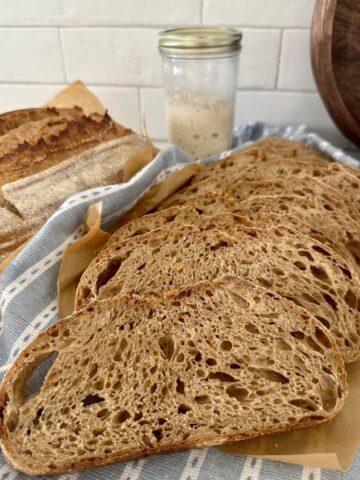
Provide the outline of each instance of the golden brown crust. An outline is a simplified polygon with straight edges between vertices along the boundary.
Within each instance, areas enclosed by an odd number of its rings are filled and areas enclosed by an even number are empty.
[[[74,155],[108,140],[126,135],[132,132],[115,123],[107,113],[103,116],[95,114],[87,117],[79,113],[78,109],[66,109],[65,113],[60,111],[58,116],[53,115],[44,119],[26,123],[0,137],[0,184],[8,183],[34,174],[53,166]]]

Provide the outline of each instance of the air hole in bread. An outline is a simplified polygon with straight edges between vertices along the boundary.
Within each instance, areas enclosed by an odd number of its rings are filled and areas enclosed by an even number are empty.
[[[276,267],[275,267],[273,268],[272,269],[273,273],[278,276],[284,276],[285,274],[286,273],[282,270]]]
[[[176,360],[176,361],[180,363],[184,361],[185,357],[183,353],[181,352],[177,355]]]
[[[206,360],[206,364],[209,366],[213,366],[217,364],[216,360],[213,358],[209,358]]]
[[[178,413],[181,414],[185,414],[190,411],[191,411],[191,407],[188,405],[184,404],[180,404],[178,408]]]
[[[350,308],[355,309],[357,308],[357,298],[351,289],[348,289],[344,297],[344,299],[347,304]]]
[[[239,366],[239,364],[234,362],[235,363],[231,363],[230,366],[231,369],[240,369],[242,368],[240,364]]]
[[[323,330],[317,327],[315,329],[315,335],[318,341],[326,348],[331,348],[332,346],[332,344],[329,338]]]
[[[96,363],[94,364],[93,364],[90,370],[89,374],[89,378],[93,378],[97,372],[98,370],[98,364]]]
[[[229,243],[223,240],[221,240],[216,244],[211,246],[210,249],[211,251],[215,251],[221,248],[224,248],[229,246]]]
[[[33,360],[33,369],[29,371],[30,376],[26,380],[25,378],[25,382],[15,386],[21,398],[25,401],[29,398],[36,395],[40,390],[50,370],[58,355],[58,352],[53,352],[49,353],[40,353],[37,359]],[[56,374],[53,371],[53,379]],[[50,371],[49,378],[51,375]]]
[[[255,334],[259,334],[260,332],[257,326],[254,324],[250,322],[249,322],[245,324],[245,329],[249,332]]]
[[[273,282],[269,280],[262,277],[257,277],[257,282],[262,286],[266,288],[271,288],[273,284]]]
[[[197,395],[199,396],[195,396],[194,399],[195,402],[200,405],[207,404],[211,403],[210,397],[207,395]]]
[[[128,344],[127,340],[124,338],[122,338],[119,345],[114,354],[113,359],[117,362],[121,360],[121,357],[125,349],[127,348]]]
[[[329,321],[323,317],[318,315],[315,315],[315,316],[322,324],[323,325],[327,328],[329,329],[330,327],[331,326]]]
[[[112,421],[115,424],[121,424],[125,422],[127,420],[131,418],[131,417],[130,413],[126,410],[121,410],[119,411],[114,414]]]
[[[149,229],[145,227],[141,228],[140,228],[135,231],[129,238],[145,234],[149,232]]]
[[[325,300],[331,307],[334,311],[337,311],[338,307],[337,303],[334,298],[329,295],[330,294],[324,293],[323,292],[323,296]]]
[[[106,408],[105,408],[101,409],[101,410],[97,412],[96,416],[100,419],[105,419],[110,415],[110,411]]]
[[[254,370],[259,376],[269,380],[276,383],[285,384],[289,383],[289,379],[280,373],[274,370],[270,369],[254,369]]]
[[[336,404],[337,400],[337,391],[336,386],[333,381],[330,375],[324,373],[320,378],[319,382],[320,386],[320,394],[323,404],[323,408],[327,411],[333,410]]]
[[[316,299],[312,296],[306,293],[304,293],[303,292],[302,297],[306,302],[311,303],[317,305],[321,305],[321,302]]]
[[[281,339],[277,339],[276,342],[277,348],[284,351],[288,351],[292,350],[291,346],[285,340]]]
[[[321,254],[326,257],[328,257],[332,255],[323,247],[319,245],[313,245],[312,248],[315,251]]]
[[[155,429],[157,430],[153,430],[152,433],[156,439],[156,440],[158,443],[162,440],[163,436],[162,433],[162,429]]]
[[[201,353],[198,351],[197,351],[195,355],[194,360],[197,362],[201,361],[202,357]]]
[[[320,345],[316,342],[314,340],[312,337],[307,337],[306,340],[307,345],[315,351],[319,353],[324,354],[324,352]]]
[[[119,259],[115,259],[108,263],[108,264],[106,268],[99,275],[96,284],[96,292],[99,292],[100,288],[106,285],[116,274],[120,268],[122,261]]]
[[[242,296],[236,292],[232,290],[229,289],[228,291],[228,295],[237,303],[237,305],[241,307],[241,308],[248,309],[250,306],[249,302]]]
[[[291,334],[294,338],[301,340],[303,340],[305,337],[304,333],[300,331],[292,331]]]
[[[228,397],[234,398],[238,401],[240,402],[244,400],[248,395],[249,393],[247,389],[235,385],[231,385],[226,388],[226,393],[230,396]]]
[[[223,351],[230,351],[232,349],[232,345],[233,346],[231,341],[225,340],[221,342],[220,347]]]
[[[177,379],[176,384],[176,389],[177,393],[184,395],[185,393],[185,385],[183,381],[179,379]]]
[[[318,267],[314,265],[310,265],[310,270],[314,277],[322,281],[327,282],[331,282],[327,273],[322,267]]]
[[[221,382],[235,382],[237,381],[233,376],[228,374],[224,372],[210,372],[207,378],[210,380],[218,380]]]
[[[90,406],[94,404],[103,402],[105,399],[97,394],[89,394],[82,400],[83,406],[86,407]]]
[[[314,261],[314,259],[311,254],[307,251],[302,250],[298,252],[299,255],[306,258],[312,262]],[[314,246],[313,248],[315,249]]]
[[[305,410],[313,412],[317,410],[318,407],[317,406],[315,403],[308,399],[294,399],[289,401],[289,404]]]
[[[299,270],[304,271],[306,270],[306,266],[303,262],[299,261],[295,261],[294,264]]]

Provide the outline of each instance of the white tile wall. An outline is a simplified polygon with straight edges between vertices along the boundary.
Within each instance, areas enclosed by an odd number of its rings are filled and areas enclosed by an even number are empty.
[[[157,141],[166,141],[166,125],[161,73],[161,63],[157,48],[157,32],[166,26],[207,24],[218,25],[229,25],[242,29],[244,36],[241,57],[236,116],[237,121],[262,120],[281,125],[306,123],[310,128],[341,145],[348,145],[336,128],[322,105],[312,76],[309,55],[309,32],[315,0],[91,0],[0,0],[0,111],[42,104],[58,90],[75,79],[82,79],[100,98],[117,120],[136,130],[141,130],[144,117],[150,135]]]

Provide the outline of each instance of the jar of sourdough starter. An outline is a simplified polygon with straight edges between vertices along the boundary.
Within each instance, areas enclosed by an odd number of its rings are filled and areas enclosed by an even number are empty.
[[[169,141],[179,146],[187,152],[195,159],[202,158],[231,147],[234,118],[234,110],[238,71],[238,62],[241,43],[242,33],[232,28],[203,27],[170,29],[160,32],[159,47],[163,62],[163,78],[164,82]]]

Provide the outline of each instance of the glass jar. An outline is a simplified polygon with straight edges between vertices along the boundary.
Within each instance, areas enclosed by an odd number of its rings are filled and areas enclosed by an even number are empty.
[[[169,141],[179,146],[187,152],[195,159],[202,158],[231,147],[234,118],[235,99],[238,73],[238,62],[242,33],[234,29],[226,28],[195,27],[171,29],[160,32],[159,49],[162,57],[164,86],[169,137]]]

